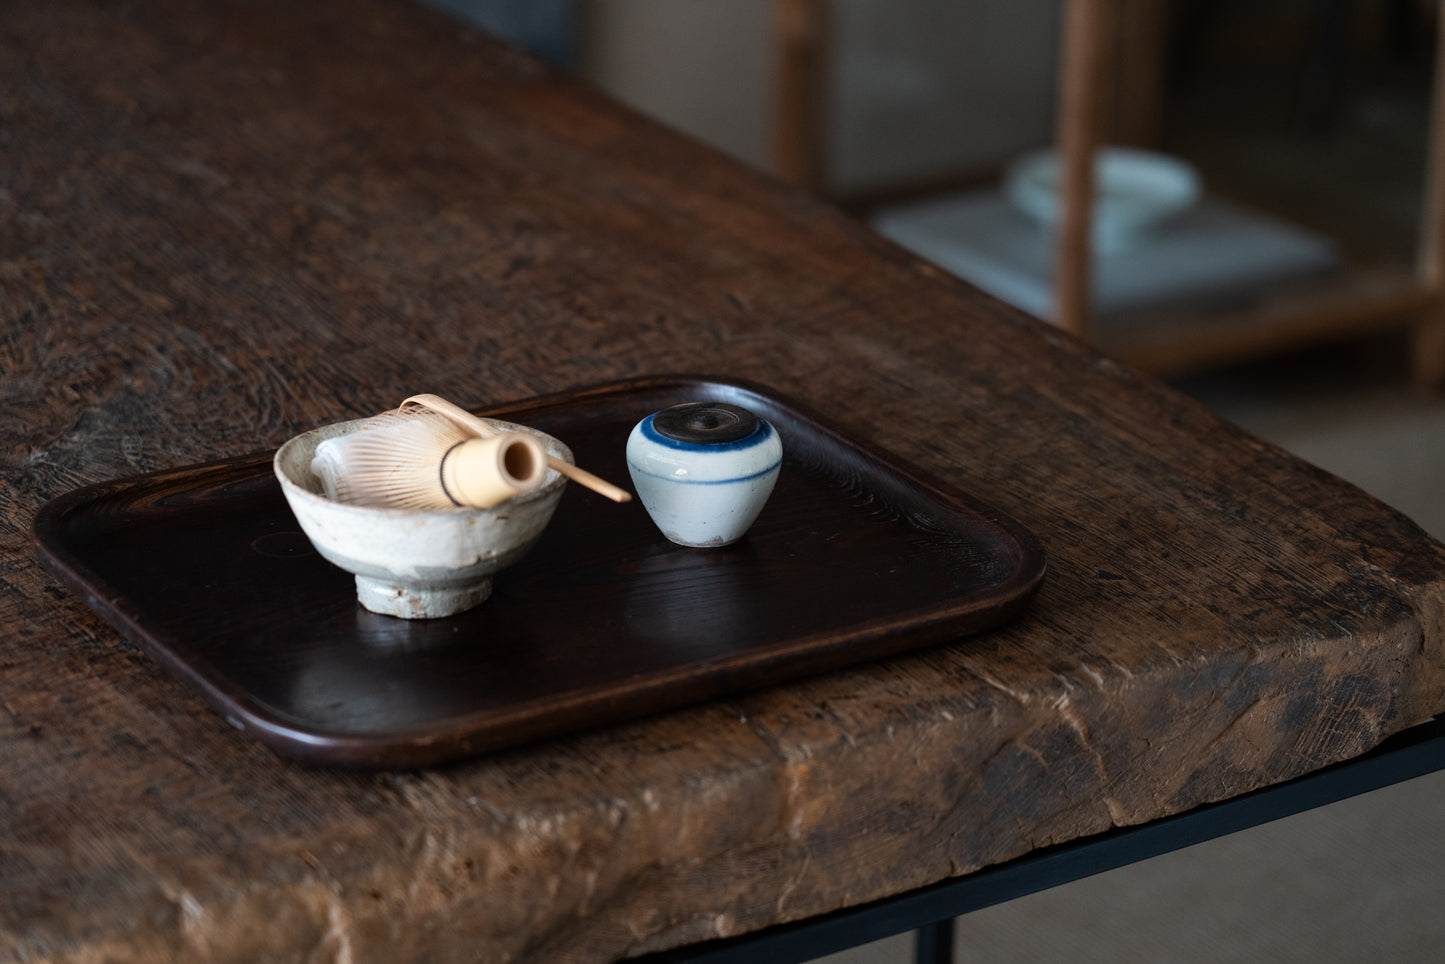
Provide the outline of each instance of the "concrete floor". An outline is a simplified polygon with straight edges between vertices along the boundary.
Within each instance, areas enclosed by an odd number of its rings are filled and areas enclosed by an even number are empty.
[[[1445,957],[1445,775],[1438,773],[959,918],[956,937],[957,960],[961,962],[1244,962],[1437,962]],[[1336,474],[1404,512],[1440,539],[1445,532],[1445,399],[1415,396],[1405,385],[1401,341],[1389,338],[1330,348],[1181,380],[1174,384],[1233,422]],[[911,936],[907,934],[819,959],[830,964],[900,964],[911,960]]]

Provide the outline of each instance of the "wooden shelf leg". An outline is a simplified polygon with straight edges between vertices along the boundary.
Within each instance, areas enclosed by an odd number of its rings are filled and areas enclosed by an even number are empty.
[[[831,25],[830,0],[775,0],[772,9],[775,66],[774,97],[771,126],[773,134],[772,157],[774,173],[783,179],[816,192],[826,188],[827,166],[829,56]]]
[[[1435,394],[1445,390],[1445,308],[1435,306],[1424,319],[1415,324],[1411,333],[1410,358],[1412,384],[1423,393]]]
[[[1412,336],[1410,365],[1412,381],[1418,389],[1429,392],[1445,390],[1445,11],[1437,11],[1435,63],[1431,105],[1424,206],[1419,243],[1418,276],[1431,295],[1430,306],[1415,325]]]
[[[1062,169],[1061,210],[1054,277],[1054,322],[1060,327],[1082,337],[1088,337],[1090,290],[1090,227],[1093,198],[1093,155],[1100,142],[1105,119],[1110,42],[1114,26],[1115,0],[1065,0],[1056,138]]]

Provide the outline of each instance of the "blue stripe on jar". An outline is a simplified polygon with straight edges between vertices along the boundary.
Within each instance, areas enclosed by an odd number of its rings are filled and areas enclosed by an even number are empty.
[[[748,481],[762,477],[779,470],[781,463],[781,459],[767,468],[748,475],[716,480],[693,479],[682,476],[664,475],[650,472],[628,459],[628,467],[642,475],[674,483],[693,485],[724,485]],[[691,446],[695,447],[707,447],[705,446]]]

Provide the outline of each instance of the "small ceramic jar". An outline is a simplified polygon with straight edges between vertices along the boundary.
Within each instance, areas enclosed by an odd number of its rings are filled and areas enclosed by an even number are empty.
[[[633,428],[626,447],[628,466],[638,497],[662,533],[673,543],[693,547],[727,546],[741,538],[759,515],[778,478],[782,456],[782,442],[771,424],[739,406],[715,402],[687,402],[647,416]]]

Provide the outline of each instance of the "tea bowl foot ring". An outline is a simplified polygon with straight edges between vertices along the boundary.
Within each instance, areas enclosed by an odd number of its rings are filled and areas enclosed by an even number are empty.
[[[374,613],[411,619],[439,618],[460,613],[481,604],[491,595],[493,578],[486,576],[463,585],[440,587],[401,583],[386,579],[356,575],[357,599],[364,608]]]

